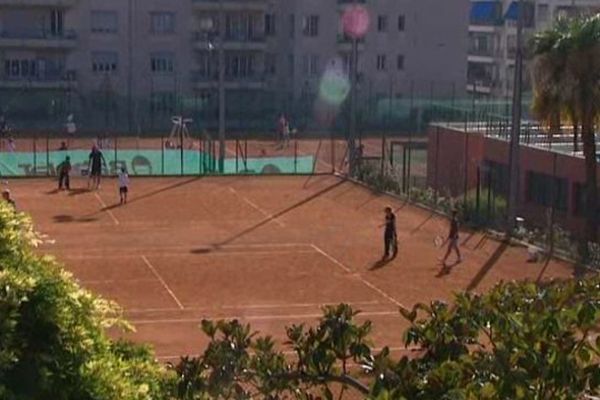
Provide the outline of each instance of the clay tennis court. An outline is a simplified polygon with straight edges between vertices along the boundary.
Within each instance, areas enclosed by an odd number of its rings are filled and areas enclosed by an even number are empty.
[[[446,232],[447,222],[439,216],[331,175],[317,176],[212,177],[182,178],[135,178],[132,182],[129,205],[119,207],[116,180],[106,180],[99,192],[75,190],[70,193],[54,191],[55,181],[50,179],[14,180],[9,183],[20,209],[31,213],[39,230],[56,240],[55,244],[44,246],[40,251],[56,255],[84,286],[122,305],[137,332],[126,335],[135,340],[152,343],[160,360],[168,361],[185,354],[199,354],[206,342],[199,327],[201,319],[237,318],[252,325],[254,329],[283,341],[286,325],[315,322],[324,304],[349,303],[362,312],[360,318],[374,321],[374,347],[389,345],[397,352],[403,352],[402,334],[407,325],[397,312],[399,305],[409,306],[434,299],[448,299],[455,290],[482,291],[501,280],[570,277],[572,266],[556,261],[544,265],[526,263],[526,249],[503,245],[479,233],[463,232],[461,236],[465,261],[446,275],[440,275],[439,258],[444,252],[433,245],[434,236]],[[396,209],[400,246],[398,257],[386,265],[376,264],[382,253],[382,208],[388,204]],[[73,187],[85,186],[85,180],[74,179]]]

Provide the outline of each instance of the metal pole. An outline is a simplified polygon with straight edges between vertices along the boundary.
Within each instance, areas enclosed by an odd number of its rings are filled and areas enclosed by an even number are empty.
[[[523,0],[519,0],[518,7],[517,36],[517,43],[513,92],[512,121],[512,127],[510,141],[509,169],[510,181],[508,207],[508,220],[506,226],[506,233],[509,237],[515,227],[516,220],[519,185],[519,146],[521,122],[522,90],[522,75],[523,57],[522,40],[524,17],[524,4]]]
[[[132,119],[133,113],[133,55],[133,37],[134,33],[133,24],[133,0],[129,0],[128,5],[128,77],[127,90],[128,112],[128,132],[131,134],[133,130],[133,123]]]
[[[357,135],[357,121],[356,117],[357,99],[358,69],[358,38],[356,35],[352,35],[352,50],[350,70],[351,85],[350,90],[350,115],[349,126],[348,143],[349,165],[349,172],[352,177],[355,173],[356,165],[355,157],[356,153],[355,144],[355,139]],[[353,0],[353,7],[356,7],[357,0]]]
[[[226,108],[225,75],[225,52],[224,48],[225,34],[225,14],[223,6],[223,0],[219,0],[219,6],[218,35],[219,39],[218,44],[218,64],[219,72],[218,77],[219,117],[218,132],[219,140],[219,172],[224,173],[225,150]]]

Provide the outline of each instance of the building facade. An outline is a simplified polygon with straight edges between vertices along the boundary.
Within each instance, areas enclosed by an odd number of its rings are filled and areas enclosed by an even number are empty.
[[[518,1],[512,0],[480,1],[476,0],[471,2],[469,30],[468,78],[467,91],[485,97],[508,98],[512,96],[514,77],[517,40]],[[596,0],[525,0],[524,5],[524,44],[536,32],[549,27],[558,18],[600,12],[600,2]],[[526,63],[523,76],[525,89],[530,91],[531,85],[530,72]]]
[[[313,101],[318,97],[321,80],[328,69],[340,70],[347,77],[351,60],[352,42],[343,32],[342,17],[347,8],[358,5],[366,9],[369,16],[368,30],[358,43],[358,95],[364,98],[403,97],[417,93],[459,95],[466,88],[469,0],[236,0],[0,0],[0,107],[7,116],[26,121],[31,117],[45,115],[57,125],[68,114],[85,115],[90,126],[121,127],[126,120],[129,130],[161,124],[175,114],[190,114],[206,120],[214,119],[218,112],[219,60],[223,56],[228,121],[243,121],[249,113],[270,114],[294,109],[300,101]]]

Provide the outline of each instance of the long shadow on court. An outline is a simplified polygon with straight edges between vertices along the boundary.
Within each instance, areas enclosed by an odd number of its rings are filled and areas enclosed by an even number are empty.
[[[488,273],[496,264],[505,252],[509,246],[509,243],[506,241],[502,241],[498,247],[494,252],[467,286],[466,291],[471,291],[477,288],[477,287]]]
[[[203,176],[198,176],[200,177],[195,177],[184,181],[178,182],[173,184],[139,196],[135,197],[128,201],[128,204],[134,203],[154,196],[158,194],[184,186],[195,182],[203,178]],[[117,203],[106,207],[103,207],[100,211],[102,212],[111,210],[123,206],[119,203]]]
[[[329,186],[328,186],[300,201],[286,208],[250,227],[234,235],[229,238],[218,243],[212,245],[217,248],[221,246],[229,244],[243,236],[248,234],[276,219],[318,198],[340,186],[346,183],[346,180],[341,180]],[[192,251],[193,254],[196,251]]]

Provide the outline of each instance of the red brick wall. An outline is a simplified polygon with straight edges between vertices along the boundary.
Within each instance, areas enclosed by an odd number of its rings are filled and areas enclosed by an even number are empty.
[[[509,159],[509,142],[487,137],[477,133],[464,134],[464,132],[432,126],[429,131],[428,174],[428,185],[442,193],[449,191],[454,197],[463,194],[465,185],[465,162],[467,166],[467,190],[475,189],[476,185],[477,166],[488,160],[508,165]],[[583,230],[584,218],[574,215],[575,208],[574,183],[585,183],[585,165],[583,159],[563,154],[559,154],[542,149],[525,146],[521,146],[519,158],[520,162],[520,187],[518,212],[528,221],[541,225],[545,224],[547,216],[546,208],[527,201],[527,192],[528,188],[527,173],[530,171],[553,175],[555,158],[556,160],[556,176],[568,180],[568,193],[567,212],[555,212],[556,222],[573,232]]]

